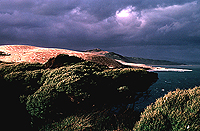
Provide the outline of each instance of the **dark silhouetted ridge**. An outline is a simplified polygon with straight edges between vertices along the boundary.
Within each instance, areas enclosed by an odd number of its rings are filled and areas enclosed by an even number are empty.
[[[61,54],[56,57],[50,58],[44,65],[45,68],[56,68],[66,65],[75,64],[79,62],[83,62],[84,60],[80,58],[74,56],[70,56],[65,54]]]

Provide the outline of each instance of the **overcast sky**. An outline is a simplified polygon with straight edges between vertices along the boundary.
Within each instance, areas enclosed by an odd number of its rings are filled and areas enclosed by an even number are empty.
[[[100,48],[105,50],[114,51],[124,55],[132,56],[136,56],[148,58],[153,58],[184,61],[182,60],[186,59],[190,60],[192,58],[196,61],[200,60],[200,2],[192,0],[0,0],[0,44],[23,44],[39,46],[64,48],[76,50],[82,50],[96,48]]]

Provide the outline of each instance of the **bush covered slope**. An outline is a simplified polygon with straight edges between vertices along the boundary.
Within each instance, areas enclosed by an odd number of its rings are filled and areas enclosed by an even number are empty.
[[[53,121],[57,121],[66,117],[70,116],[71,114],[81,110],[92,110],[95,106],[96,110],[99,107],[109,107],[121,104],[126,103],[134,102],[134,96],[137,91],[143,91],[147,90],[150,85],[157,80],[157,74],[148,72],[144,70],[140,69],[127,68],[115,69],[109,69],[108,67],[96,64],[91,62],[80,60],[75,57],[71,57],[64,55],[59,55],[56,59],[52,59],[44,65],[40,64],[20,63],[7,64],[1,63],[0,74],[0,79],[3,84],[7,86],[1,88],[10,92],[15,91],[16,95],[20,98],[21,106],[25,107],[32,120],[32,123],[35,127],[40,126],[45,123],[50,123]],[[62,60],[67,59],[68,61]],[[55,60],[58,58],[60,60]]]
[[[195,87],[195,88],[187,90],[183,90],[177,89],[176,91],[170,92],[166,95],[163,97],[158,99],[155,103],[148,106],[145,110],[141,115],[140,121],[136,123],[134,130],[143,131],[141,130],[149,131],[155,130],[158,131],[174,130],[172,131],[178,130],[182,130],[199,131],[200,129],[200,87]]]
[[[129,108],[127,110],[127,104],[134,103],[136,92],[142,92],[148,89],[151,84],[157,80],[157,74],[148,72],[142,69],[126,68],[113,69],[91,62],[85,61],[81,59],[64,55],[59,55],[58,57],[51,59],[44,65],[36,63],[0,63],[0,74],[1,90],[4,95],[2,106],[2,114],[6,114],[4,120],[7,124],[3,124],[6,129],[23,129],[28,130],[32,129],[37,130],[85,130],[138,130],[138,131],[145,130],[187,130],[196,131],[200,130],[200,87],[196,87],[188,90],[177,90],[169,93],[146,108],[139,118],[138,113]]]

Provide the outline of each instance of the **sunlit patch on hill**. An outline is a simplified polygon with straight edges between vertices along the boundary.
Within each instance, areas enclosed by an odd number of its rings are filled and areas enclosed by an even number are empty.
[[[81,52],[64,49],[50,48],[46,48],[38,47],[23,45],[6,45],[4,46],[0,46],[0,51],[3,51],[9,53],[7,54],[11,54],[9,56],[1,55],[0,57],[0,61],[11,62],[27,62],[36,63],[34,62],[42,63],[42,64],[46,62],[51,58],[58,56],[60,54],[66,54],[70,56],[74,56],[87,60],[98,63],[99,64],[106,65],[110,67],[116,68],[123,67],[123,65],[119,63],[112,59],[111,59],[99,54],[90,52]]]

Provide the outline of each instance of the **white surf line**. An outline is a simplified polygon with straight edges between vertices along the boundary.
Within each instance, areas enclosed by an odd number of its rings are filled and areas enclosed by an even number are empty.
[[[146,71],[151,72],[186,72],[191,71],[193,70],[186,69],[182,69],[170,68],[158,67],[154,67],[143,64],[128,63],[120,60],[114,59],[124,65],[133,66],[131,67],[145,68],[150,68]]]
[[[163,68],[159,67],[155,67],[152,69],[146,70],[149,72],[186,72],[193,71],[188,69],[183,69],[169,68]]]
[[[144,64],[141,64],[129,63],[119,60],[115,59],[116,61],[124,65],[126,65],[134,67],[143,68],[147,68],[152,69],[153,67],[152,66],[148,66]]]

